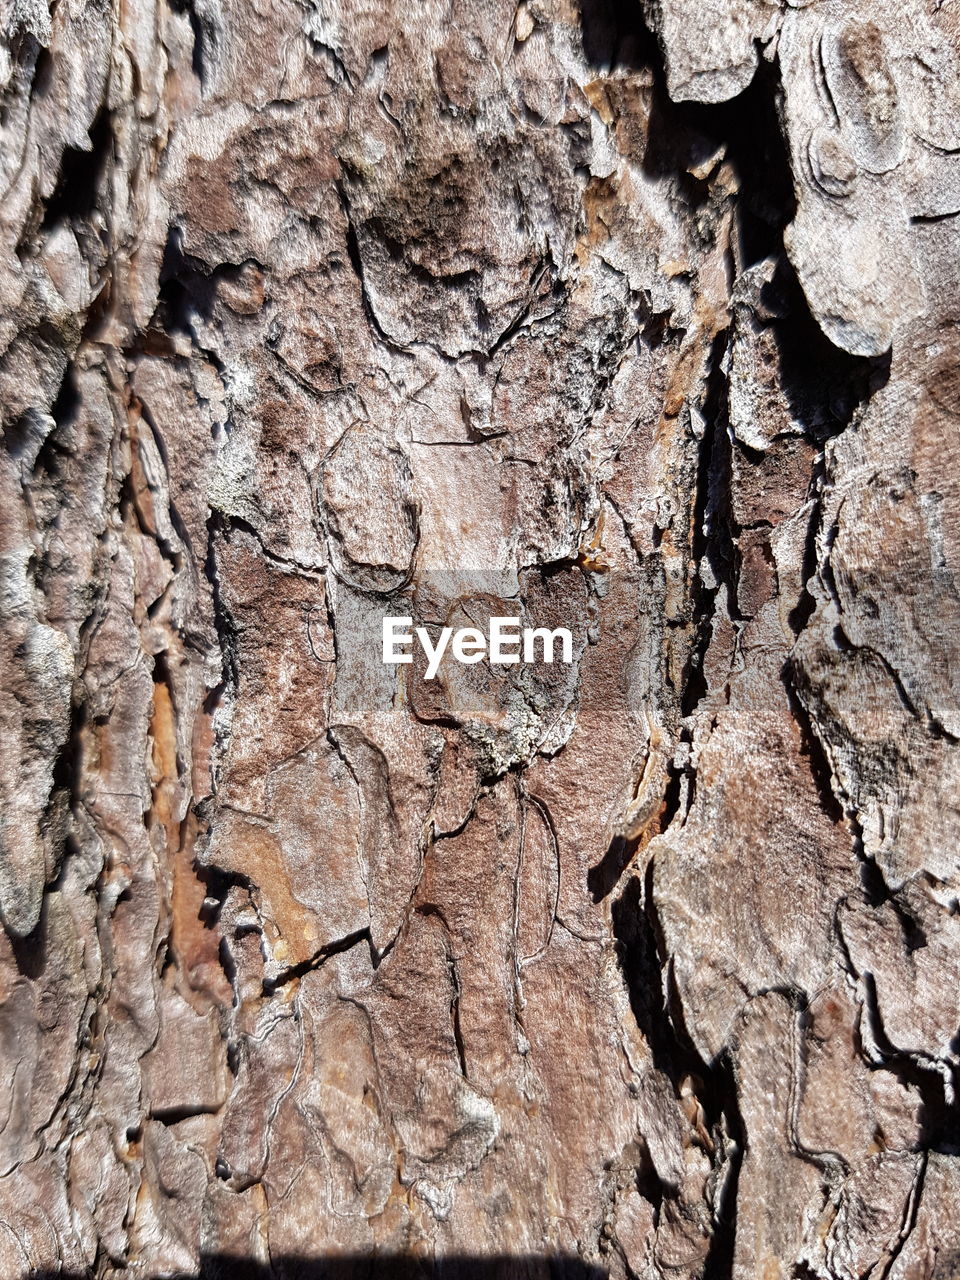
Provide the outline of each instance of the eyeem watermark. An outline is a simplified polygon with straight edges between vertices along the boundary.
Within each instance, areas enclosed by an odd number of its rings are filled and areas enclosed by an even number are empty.
[[[446,626],[441,628],[435,643],[426,627],[418,626],[411,632],[413,617],[392,616],[384,618],[382,626],[383,662],[392,665],[413,663],[413,641],[418,641],[427,659],[425,678],[430,681],[436,677],[442,659],[448,648],[457,662],[469,665],[488,659],[492,665],[532,664],[538,662],[553,663],[555,647],[559,644],[561,661],[567,665],[573,663],[573,638],[570,630],[560,627],[556,629],[521,627],[519,617],[490,617],[489,634],[472,627],[454,628]]]

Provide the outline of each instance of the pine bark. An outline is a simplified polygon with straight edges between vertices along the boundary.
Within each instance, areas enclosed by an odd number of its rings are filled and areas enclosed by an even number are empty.
[[[262,0],[15,0],[3,11],[0,533],[0,1273],[4,1276],[417,1276],[639,1280],[949,1280],[960,1270],[960,910],[960,236],[960,23],[951,4],[873,0],[482,0]],[[499,614],[574,631],[574,663],[529,668],[384,666],[378,632],[384,615],[474,627]]]

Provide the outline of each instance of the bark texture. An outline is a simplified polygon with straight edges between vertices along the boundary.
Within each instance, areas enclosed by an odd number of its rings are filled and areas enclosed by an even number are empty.
[[[0,693],[0,1274],[114,1276],[281,1275],[609,1276],[616,1280],[953,1280],[960,1272],[960,1128],[956,1100],[960,1014],[960,219],[960,22],[956,5],[925,0],[581,0],[116,0],[5,0],[0,54],[3,209],[0,273],[0,602],[4,660]],[[462,624],[505,613],[575,630],[573,666],[446,669],[438,680],[381,664],[377,628],[384,613]]]

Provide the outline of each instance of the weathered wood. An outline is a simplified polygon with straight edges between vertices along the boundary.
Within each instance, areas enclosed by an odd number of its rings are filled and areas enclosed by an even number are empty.
[[[956,9],[924,0],[726,0],[238,3],[15,0],[3,12],[0,535],[0,1063],[0,1275],[162,1276],[207,1273],[351,1276],[408,1265],[453,1276],[947,1280],[960,1268],[960,1123],[956,1101],[960,1007],[960,436],[960,140]],[[573,632],[573,662],[529,667],[383,665],[383,616],[484,629],[493,615]]]

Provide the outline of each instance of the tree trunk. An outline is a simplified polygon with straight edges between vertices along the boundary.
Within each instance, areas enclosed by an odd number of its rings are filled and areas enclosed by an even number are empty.
[[[672,1280],[950,1280],[960,1269],[960,1120],[955,1099],[960,1019],[960,346],[960,128],[955,7],[926,0],[646,0],[466,0],[61,1],[8,4],[2,50],[2,623],[0,893],[0,1274],[19,1276],[410,1276]],[[572,633],[571,661],[496,664],[381,660],[383,619],[485,631],[492,616]]]

